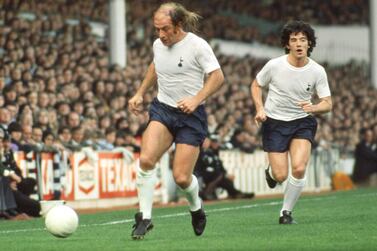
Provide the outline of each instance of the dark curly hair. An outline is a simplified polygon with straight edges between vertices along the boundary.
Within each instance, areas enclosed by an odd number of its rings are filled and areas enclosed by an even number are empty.
[[[315,33],[313,29],[309,24],[302,21],[296,21],[298,20],[294,21],[291,21],[285,24],[282,30],[281,35],[281,44],[285,49],[285,53],[288,54],[290,50],[286,47],[289,43],[290,36],[292,33],[295,34],[301,32],[306,35],[308,40],[309,46],[307,53],[309,57],[311,53],[316,45],[316,40]]]

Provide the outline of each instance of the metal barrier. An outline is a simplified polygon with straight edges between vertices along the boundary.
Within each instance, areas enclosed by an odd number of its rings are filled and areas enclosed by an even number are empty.
[[[224,166],[229,174],[234,175],[235,179],[234,180],[235,187],[244,192],[253,192],[258,195],[262,195],[279,194],[283,193],[285,187],[285,183],[274,189],[270,189],[266,184],[264,171],[268,165],[267,154],[260,150],[258,150],[251,154],[235,151],[220,151],[220,157],[223,161]],[[303,192],[315,192],[329,190],[331,189],[331,176],[334,171],[338,169],[339,161],[339,150],[335,148],[329,149],[317,149],[313,151],[306,173],[307,182]]]
[[[61,173],[61,183],[62,199],[72,202],[81,203],[83,208],[98,207],[102,202],[101,207],[116,205],[114,199],[124,199],[118,205],[129,205],[137,202],[136,189],[135,158],[129,159],[121,152],[93,152],[92,161],[82,151],[74,154],[69,158],[64,158],[59,161],[65,171]],[[220,157],[229,174],[234,175],[235,187],[244,192],[253,192],[259,195],[283,194],[285,183],[274,189],[269,189],[265,181],[265,175],[264,171],[268,164],[266,152],[258,150],[251,154],[235,151],[220,151]],[[317,149],[313,151],[307,171],[307,183],[304,189],[305,192],[317,192],[331,189],[331,175],[339,168],[340,158],[338,149]],[[50,153],[32,154],[28,157],[20,151],[16,156],[16,161],[23,171],[24,175],[39,178],[41,198],[46,199],[51,199],[55,190],[53,165],[54,161],[54,155]],[[158,164],[156,175],[157,181],[155,193],[155,200],[164,203],[169,201],[172,186],[176,189],[169,166],[169,155],[165,154]]]

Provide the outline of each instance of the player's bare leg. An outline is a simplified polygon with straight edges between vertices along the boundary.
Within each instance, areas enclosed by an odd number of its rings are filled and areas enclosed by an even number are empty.
[[[306,181],[305,176],[306,167],[309,161],[311,148],[311,144],[308,140],[304,139],[293,139],[290,145],[290,152],[292,172],[288,179],[284,195],[284,199],[283,204],[280,215],[279,224],[289,224],[296,223],[292,217],[292,212],[295,205],[297,201],[300,196],[303,189]]]
[[[156,163],[168,149],[172,143],[173,137],[165,126],[159,122],[155,121],[151,121],[148,126],[143,135],[141,148],[140,161],[137,167],[137,185],[140,211],[135,216],[135,224],[131,235],[133,239],[143,239],[146,233],[152,229],[153,225],[151,219],[153,200],[153,193],[155,184],[154,169]]]
[[[284,153],[276,152],[269,152],[268,155],[269,163],[269,167],[265,170],[267,183],[270,188],[274,188],[277,184],[277,183],[281,183],[285,181],[288,175],[288,152],[282,152]]]
[[[176,151],[173,166],[173,173],[174,179],[176,183],[184,193],[189,203],[190,211],[192,218],[192,223],[195,234],[199,236],[203,233],[206,225],[206,217],[203,209],[201,200],[199,196],[199,186],[197,178],[192,174],[196,162],[199,155],[199,147],[186,144],[176,144]]]

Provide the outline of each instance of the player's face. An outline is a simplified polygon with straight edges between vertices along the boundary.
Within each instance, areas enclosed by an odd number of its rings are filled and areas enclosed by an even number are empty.
[[[292,33],[290,36],[287,47],[290,51],[289,53],[293,56],[298,59],[307,57],[307,52],[309,48],[309,43],[307,37],[304,33],[300,32],[298,33]]]
[[[156,33],[164,45],[169,47],[176,43],[177,42],[178,34],[178,28],[172,24],[172,22],[170,16],[169,16],[164,13],[156,13],[155,17],[154,18],[154,25]]]

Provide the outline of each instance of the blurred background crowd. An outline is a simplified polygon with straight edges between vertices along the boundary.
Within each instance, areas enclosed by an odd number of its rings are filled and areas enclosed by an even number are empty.
[[[0,125],[10,137],[12,151],[23,151],[47,149],[62,151],[75,151],[84,146],[91,146],[96,150],[110,150],[121,145],[137,152],[139,148],[139,139],[148,121],[147,107],[157,92],[153,89],[145,96],[145,111],[137,116],[128,112],[127,103],[139,85],[152,58],[152,44],[155,38],[151,14],[162,1],[154,0],[127,0],[127,67],[123,69],[116,65],[109,65],[108,38],[94,35],[90,22],[108,23],[108,0],[81,1],[76,0],[1,0],[0,8]],[[368,0],[331,0],[303,1],[281,0],[255,1],[242,0],[234,1],[221,0],[193,1],[178,1],[203,17],[198,34],[207,39],[217,38],[247,42],[256,41],[263,44],[279,46],[279,29],[289,19],[302,19],[314,25],[369,25]],[[316,145],[322,147],[338,147],[345,153],[353,152],[359,140],[359,131],[364,128],[371,128],[373,141],[377,143],[377,92],[370,84],[369,63],[351,61],[344,65],[336,66],[321,62],[325,66],[332,91],[334,108],[331,115],[319,117],[320,122]],[[259,148],[261,143],[259,130],[253,119],[255,109],[249,91],[250,84],[267,60],[245,56],[241,58],[222,54],[214,47],[227,80],[221,90],[209,99],[206,106],[210,133],[216,133],[221,149],[237,149],[250,153]],[[270,25],[268,30],[261,30],[250,23],[251,19],[262,20]]]
[[[2,92],[0,99],[0,123],[14,135],[12,139],[21,149],[23,144],[43,143],[50,131],[54,142],[68,147],[92,144],[96,149],[108,150],[117,145],[138,145],[134,138],[140,136],[148,120],[147,113],[136,116],[127,112],[127,102],[138,86],[152,58],[151,45],[155,38],[151,15],[161,1],[128,1],[127,16],[128,64],[125,69],[109,65],[107,40],[93,35],[88,21],[108,22],[107,0],[87,1],[30,1],[2,1],[0,34],[0,88]],[[262,43],[279,44],[279,33],[275,31],[267,34],[241,21],[244,16],[262,18],[277,25],[276,30],[280,29],[279,17],[301,18],[314,24],[364,24],[368,22],[368,1],[318,1],[314,3],[303,1],[293,5],[288,1],[261,1],[251,4],[246,0],[238,1],[210,0],[211,4],[200,1],[181,1],[187,8],[198,11],[204,18],[199,32],[205,37],[244,41],[258,41]],[[217,132],[224,148],[237,148],[249,152],[260,146],[259,132],[253,120],[254,107],[249,94],[249,86],[258,71],[266,61],[246,56],[242,58],[218,54],[226,79],[224,87],[207,102],[207,108],[210,133]],[[317,144],[334,144],[352,151],[358,141],[358,133],[361,128],[374,126],[377,122],[377,93],[370,85],[369,69],[367,64],[353,62],[340,66],[328,66],[324,61],[333,93],[334,110],[331,116],[321,118]],[[145,98],[145,106],[149,104],[156,90],[152,90]],[[28,16],[19,13],[33,13]],[[76,23],[66,21],[76,19]],[[207,9],[204,5],[215,7]]]

